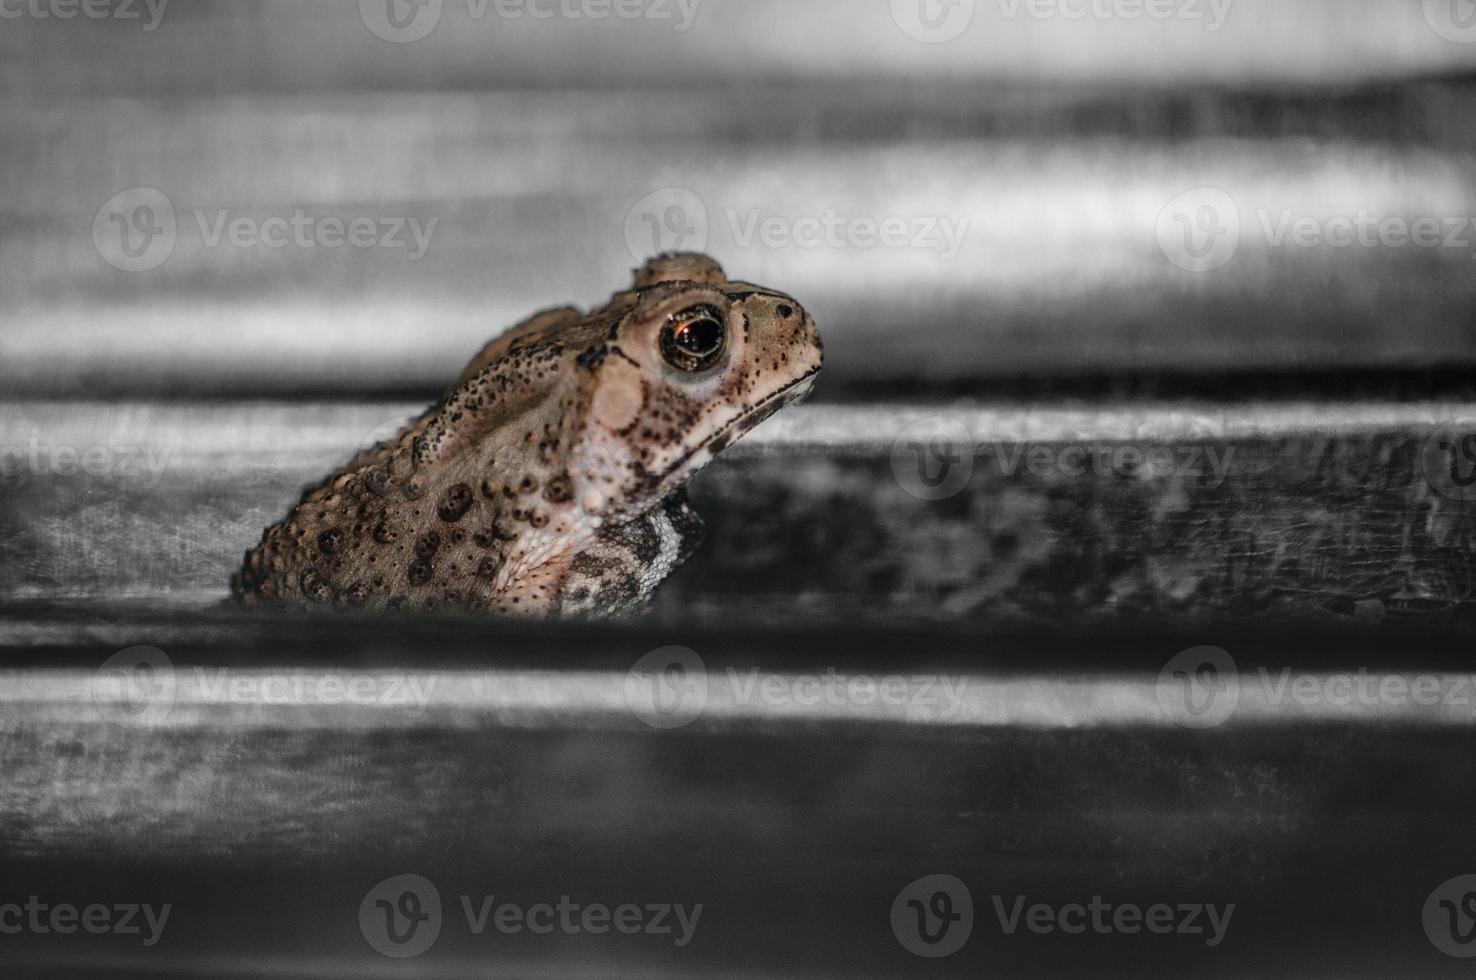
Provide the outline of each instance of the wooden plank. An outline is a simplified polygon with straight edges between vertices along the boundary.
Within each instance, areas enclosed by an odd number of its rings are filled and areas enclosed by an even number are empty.
[[[46,902],[171,904],[160,943],[143,949],[139,935],[71,936],[32,932],[6,937],[6,965],[64,976],[103,967],[263,976],[378,976],[391,966],[368,943],[357,913],[367,892],[393,875],[418,874],[436,886],[444,911],[434,948],[405,964],[413,975],[518,975],[915,976],[920,964],[888,927],[888,910],[901,889],[925,874],[950,873],[968,884],[977,910],[973,938],[957,955],[924,965],[943,976],[1057,976],[1089,950],[1100,976],[1139,976],[1149,964],[1214,978],[1246,975],[1274,948],[1281,976],[1383,977],[1416,964],[1422,977],[1463,976],[1464,962],[1441,955],[1420,927],[1420,909],[1437,885],[1467,870],[1476,855],[1451,813],[1476,803],[1465,729],[1374,723],[1228,726],[1196,732],[1150,725],[953,728],[871,726],[821,719],[777,727],[703,723],[666,731],[618,725],[527,727],[500,711],[482,712],[473,723],[419,726],[299,723],[313,708],[289,708],[268,724],[200,714],[157,728],[124,727],[86,714],[86,704],[60,699],[45,713],[0,713],[0,753],[11,776],[0,789],[6,893]],[[670,936],[474,934],[458,903],[491,894],[525,906],[542,901],[703,903],[692,942],[678,949]],[[1005,934],[990,903],[1036,902],[1233,903],[1236,910],[1219,944],[1201,936]],[[1369,837],[1399,841],[1398,847],[1367,849]]]
[[[968,409],[802,406],[764,426],[695,481],[693,496],[710,529],[705,547],[657,594],[656,622],[731,622],[735,616],[785,620],[1030,624],[1282,619],[1392,627],[1469,627],[1476,586],[1471,505],[1444,477],[1436,436],[1459,437],[1445,422],[1476,417],[1476,406],[1399,404],[1217,406],[1186,404],[1067,410],[1009,406]],[[0,521],[11,559],[0,570],[0,596],[13,603],[129,603],[184,611],[219,602],[241,555],[312,479],[413,411],[413,406],[74,406],[12,405],[3,441],[19,461]],[[958,487],[940,499],[917,481],[912,442],[961,431]],[[101,471],[58,474],[56,449],[98,449]]]

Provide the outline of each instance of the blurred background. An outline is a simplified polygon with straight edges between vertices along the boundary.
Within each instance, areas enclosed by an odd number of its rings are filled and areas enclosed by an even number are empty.
[[[53,0],[12,0],[0,36],[0,316],[0,383],[25,394],[438,392],[485,339],[542,306],[601,302],[643,257],[665,248],[707,248],[736,275],[788,290],[806,302],[832,342],[822,397],[919,384],[990,391],[1028,376],[1189,375],[1224,391],[1223,372],[1466,371],[1476,353],[1472,144],[1476,28],[1466,0],[1000,0],[405,0],[108,2],[52,11]],[[1435,221],[1440,231],[1421,245],[1379,239],[1339,245],[1336,219]],[[1290,233],[1305,218],[1316,222],[1309,238]],[[360,222],[355,242],[334,227]]]

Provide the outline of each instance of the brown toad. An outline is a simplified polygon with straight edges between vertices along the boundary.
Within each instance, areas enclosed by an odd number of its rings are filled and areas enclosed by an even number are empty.
[[[822,364],[821,340],[809,315],[789,295],[727,279],[720,266],[705,255],[685,254],[655,258],[637,272],[634,286],[588,314],[569,307],[542,312],[489,343],[467,366],[450,395],[392,439],[357,455],[344,469],[310,491],[283,521],[268,529],[231,584],[240,599],[367,607],[461,607],[497,613],[606,615],[640,608],[660,581],[691,554],[701,539],[701,522],[687,505],[683,485],[713,456],[774,412],[807,392]]]

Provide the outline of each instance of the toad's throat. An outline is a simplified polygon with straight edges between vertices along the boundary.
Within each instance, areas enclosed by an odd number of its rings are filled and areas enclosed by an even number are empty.
[[[683,469],[695,458],[706,451],[710,456],[716,455],[784,407],[804,399],[810,394],[819,369],[816,368],[800,378],[781,388],[686,452],[656,477],[654,482],[664,481]]]

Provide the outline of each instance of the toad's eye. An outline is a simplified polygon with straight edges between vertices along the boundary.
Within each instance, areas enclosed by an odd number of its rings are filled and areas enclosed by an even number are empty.
[[[702,305],[684,310],[670,318],[663,330],[660,343],[662,356],[672,366],[687,373],[698,373],[711,367],[721,358],[726,346],[726,329],[723,314],[712,306]]]

